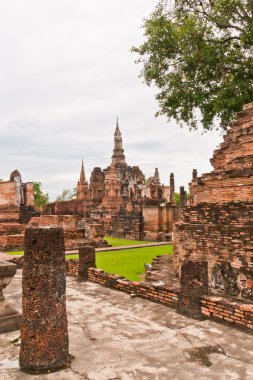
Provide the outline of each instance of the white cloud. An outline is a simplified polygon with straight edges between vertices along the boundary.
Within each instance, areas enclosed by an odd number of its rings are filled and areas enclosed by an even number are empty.
[[[0,145],[0,178],[7,178],[12,170],[19,169],[25,181],[35,180],[43,183],[44,190],[50,193],[52,199],[65,188],[73,188],[79,176],[81,158],[84,157],[87,176],[94,166],[106,167],[110,161],[113,145],[113,138],[116,116],[119,116],[127,162],[131,165],[139,165],[147,177],[153,174],[154,168],[159,167],[162,180],[168,183],[169,173],[174,171],[177,185],[188,184],[193,166],[201,172],[210,170],[209,160],[213,150],[221,139],[215,131],[202,136],[200,132],[190,132],[180,129],[172,123],[168,125],[165,119],[153,117],[158,107],[154,98],[154,90],[146,87],[138,77],[140,69],[134,62],[136,58],[130,51],[131,46],[141,43],[143,37],[141,27],[143,20],[155,8],[156,0],[134,0],[95,0],[91,1],[73,0],[9,0],[0,4]]]

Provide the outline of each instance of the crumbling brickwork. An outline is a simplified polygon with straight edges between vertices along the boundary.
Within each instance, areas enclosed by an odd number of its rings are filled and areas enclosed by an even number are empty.
[[[19,171],[16,170],[11,173],[9,181],[4,181],[0,182],[0,250],[5,251],[18,250],[22,250],[24,246],[24,232],[25,224],[30,220],[32,216],[37,214],[34,209],[34,197],[33,182],[23,183]]]
[[[233,123],[225,136],[224,141],[215,152],[211,160],[214,170],[209,174],[205,174],[198,178],[196,170],[190,185],[191,199],[191,206],[182,208],[180,212],[180,220],[175,224],[174,237],[174,261],[176,273],[180,276],[183,263],[187,259],[206,260],[208,264],[209,285],[212,292],[223,294],[232,297],[241,298],[253,302],[253,103],[245,106],[243,111],[238,114],[238,119]]]
[[[118,122],[117,123],[114,135],[114,146],[111,163],[107,168],[103,170],[99,167],[95,167],[91,173],[90,184],[86,179],[83,160],[79,179],[77,183],[77,198],[71,200],[60,202],[53,202],[48,204],[43,207],[43,213],[50,215],[77,215],[87,219],[92,219],[103,225],[107,234],[112,236],[131,239],[162,240],[168,240],[171,238],[172,226],[174,222],[175,210],[175,191],[174,174],[170,174],[170,186],[166,186],[160,182],[160,177],[158,169],[156,167],[154,175],[146,179],[139,166],[130,166],[126,163],[124,151],[122,144],[122,137]]]

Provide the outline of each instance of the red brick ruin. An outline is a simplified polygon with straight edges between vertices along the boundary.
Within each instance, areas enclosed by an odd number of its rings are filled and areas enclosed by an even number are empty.
[[[214,170],[210,173],[198,177],[195,169],[193,173],[193,177],[190,187],[191,205],[181,209],[179,221],[175,224],[174,233],[174,264],[177,275],[180,277],[182,264],[187,260],[199,260],[208,262],[209,287],[212,293],[253,301],[253,170],[253,102],[244,106],[243,111],[238,113],[236,122],[234,121],[224,137],[219,149],[215,150],[211,162]]]
[[[170,186],[165,186],[161,184],[157,168],[153,177],[147,180],[138,166],[131,167],[126,164],[120,129],[117,122],[114,138],[114,149],[110,166],[103,170],[95,168],[92,173],[90,183],[86,180],[83,162],[77,188],[77,199],[65,202],[55,202],[45,206],[43,215],[30,219],[30,225],[43,227],[49,225],[63,228],[66,246],[79,249],[80,260],[70,260],[64,264],[69,274],[92,281],[176,308],[180,312],[197,318],[208,317],[253,331],[253,154],[253,103],[245,105],[224,136],[224,140],[215,152],[211,160],[214,170],[210,173],[199,176],[194,168],[190,189],[189,206],[186,191],[180,187],[180,208],[176,207],[174,175],[170,174]],[[174,255],[158,257],[154,260],[152,269],[146,271],[145,282],[133,282],[95,268],[95,247],[103,243],[104,232],[113,236],[137,239],[166,239],[171,233],[173,227]],[[10,224],[21,224],[29,219],[33,210],[28,191],[21,193],[21,179],[11,175],[11,181],[2,183],[4,187],[0,191],[1,209],[6,217],[2,217],[2,230],[8,231]],[[1,195],[10,188],[10,199],[7,205],[8,195]],[[51,243],[43,247],[50,252]]]
[[[34,207],[34,201],[33,182],[23,183],[19,171],[16,170],[11,173],[9,181],[1,181],[0,184],[0,251],[6,251],[23,249],[24,245],[24,232],[25,226],[32,216],[36,214]]]
[[[128,166],[125,159],[124,150],[122,146],[122,135],[117,121],[114,137],[114,147],[110,166],[103,170],[98,167],[94,168],[91,175],[90,184],[86,179],[83,161],[82,161],[80,177],[77,186],[77,198],[69,201],[50,203],[44,207],[43,213],[53,215],[75,215],[85,219],[88,224],[97,224],[98,228],[103,229],[105,234],[116,237],[140,240],[170,240],[171,236],[173,223],[177,216],[178,210],[175,201],[175,194],[174,175],[172,174],[170,180],[170,186],[166,186],[160,182],[159,172],[157,167],[153,176],[147,179],[138,166]]]

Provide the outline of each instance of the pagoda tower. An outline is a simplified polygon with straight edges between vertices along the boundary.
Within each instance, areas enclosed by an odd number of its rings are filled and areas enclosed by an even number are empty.
[[[122,135],[119,126],[118,119],[117,117],[116,127],[114,135],[114,147],[112,157],[112,162],[116,169],[119,179],[121,179],[124,177],[124,173],[127,168],[127,163],[126,165],[125,159],[124,150],[122,146]]]
[[[82,158],[82,163],[81,167],[80,178],[77,184],[77,199],[80,200],[87,200],[87,199],[89,196],[88,182],[86,181],[84,167],[83,160]]]

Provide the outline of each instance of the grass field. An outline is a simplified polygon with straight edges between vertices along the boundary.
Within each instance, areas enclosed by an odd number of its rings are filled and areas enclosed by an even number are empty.
[[[13,255],[22,255],[25,253],[22,251],[13,251],[11,252],[7,252],[8,254]]]
[[[144,263],[146,262],[150,264],[155,257],[159,255],[171,254],[173,250],[172,244],[167,246],[159,246],[142,248],[138,248],[127,250],[114,251],[98,252],[96,254],[96,267],[102,269],[109,273],[121,275],[130,280],[136,281],[141,280],[144,273]],[[71,258],[78,258],[78,255],[68,255],[68,259]]]
[[[144,241],[137,241],[133,240],[121,239],[109,237],[105,237],[104,239],[108,242],[108,244],[112,246],[113,247],[123,246],[134,245],[149,243],[150,242]],[[8,254],[13,255],[23,255],[24,252],[22,251],[11,251],[13,252],[8,252]]]
[[[112,245],[113,247],[122,246],[134,245],[141,244],[145,244],[150,243],[152,242],[145,241],[129,240],[125,239],[121,239],[109,237],[105,237],[104,239],[108,242],[108,244]]]
[[[127,250],[96,252],[96,267],[102,269],[109,273],[121,275],[130,280],[137,281],[142,279],[144,272],[144,263],[146,262],[150,264],[155,257],[159,255],[171,254],[173,251],[172,245],[167,245],[163,246],[159,246],[140,248],[136,248]],[[115,247],[131,245],[143,244],[148,242],[142,241],[137,241],[107,237],[105,237],[109,244]],[[22,255],[24,251],[17,251],[15,252],[7,252],[11,255]],[[77,254],[73,255],[67,255],[67,259],[73,258],[78,259],[78,255]]]
[[[155,257],[159,255],[163,255],[167,254],[172,253],[172,246],[157,246],[151,247],[141,248],[126,250],[107,252],[100,252],[96,254],[96,263],[97,267],[105,270],[106,272],[121,275],[130,280],[136,281],[141,280],[144,273],[144,263],[146,262],[150,264]]]

